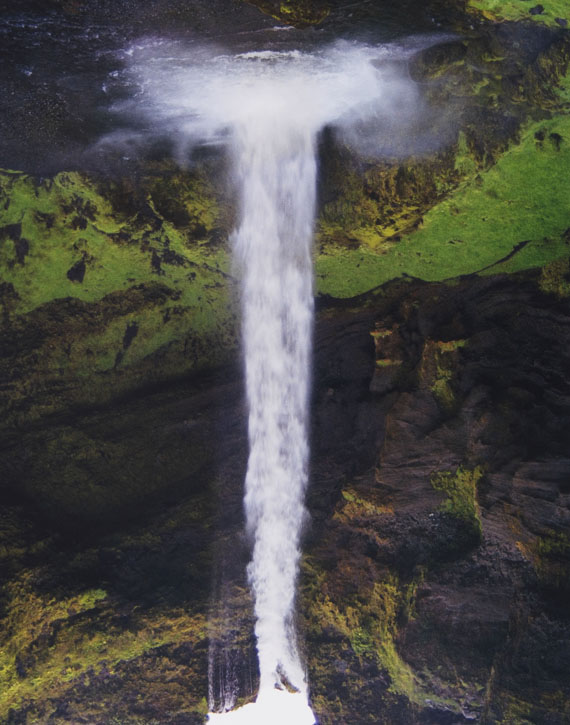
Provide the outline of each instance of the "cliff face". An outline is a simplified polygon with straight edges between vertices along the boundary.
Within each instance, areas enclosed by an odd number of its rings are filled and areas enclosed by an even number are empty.
[[[474,1],[462,7],[435,2],[421,12],[462,33],[414,56],[407,71],[424,89],[425,114],[411,135],[412,154],[395,148],[380,160],[352,150],[329,129],[323,134],[315,260],[317,293],[310,512],[300,586],[299,613],[315,711],[321,723],[568,723],[568,657],[570,418],[568,380],[570,180],[569,49],[562,8],[555,1],[522,19],[517,5]],[[252,697],[256,675],[249,594],[243,577],[249,549],[242,533],[242,490],[247,452],[235,286],[226,240],[235,222],[235,202],[225,183],[224,161],[215,155],[203,158],[188,172],[157,155],[103,173],[100,169],[61,171],[44,178],[22,170],[1,172],[0,260],[1,477],[5,505],[0,514],[0,723],[199,723],[207,711],[208,667],[222,692],[237,682],[240,698]],[[370,8],[358,5],[353,19],[332,3],[263,3],[264,10],[301,26],[316,22],[325,30],[373,22]],[[172,4],[168,14],[144,7],[139,22],[214,24],[223,15],[218,3],[203,11]],[[50,10],[71,18],[106,17],[112,11],[98,4],[53,2]],[[66,126],[46,128],[42,119],[36,133],[61,141]],[[247,25],[258,11],[236,4],[231,12]]]
[[[323,311],[317,327],[310,508],[313,520],[306,538],[299,602],[314,706],[321,723],[358,722],[566,722],[568,627],[568,397],[566,332],[570,319],[567,300],[539,291],[536,275],[464,280],[454,285],[398,282],[360,306]],[[254,691],[255,671],[251,637],[251,604],[242,578],[248,550],[241,534],[241,494],[246,455],[245,420],[239,369],[228,368],[219,374],[114,403],[112,407],[66,415],[65,428],[92,440],[102,453],[114,446],[122,453],[110,470],[124,469],[124,482],[114,482],[124,501],[106,495],[104,510],[82,504],[90,519],[66,515],[66,508],[15,498],[3,513],[4,630],[3,663],[8,708],[3,717],[10,722],[107,722],[110,712],[116,722],[199,722],[204,712],[210,642],[213,667],[230,662],[245,697]],[[56,419],[35,433],[60,445],[62,422]],[[74,505],[89,494],[77,476],[74,491],[65,489]],[[90,487],[104,488],[100,465],[91,468]],[[153,475],[163,480],[151,496],[143,487]],[[89,471],[88,447],[74,465]],[[48,492],[56,502],[62,491],[53,485]]]
[[[536,291],[536,278],[500,276],[486,280],[465,280],[453,286],[410,284],[387,289],[385,298],[371,305],[370,317],[353,317],[343,330],[343,350],[335,349],[329,331],[321,331],[315,431],[316,468],[311,502],[316,508],[314,528],[304,566],[303,595],[311,682],[321,722],[554,722],[566,722],[568,694],[567,662],[568,542],[568,383],[566,378],[568,303]],[[336,502],[329,491],[337,485]],[[353,348],[349,363],[345,346]]]

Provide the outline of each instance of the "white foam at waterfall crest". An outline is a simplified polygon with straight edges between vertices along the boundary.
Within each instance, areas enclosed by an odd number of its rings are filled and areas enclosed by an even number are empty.
[[[240,223],[233,235],[234,256],[242,281],[243,339],[249,419],[250,452],[245,487],[246,522],[253,541],[253,555],[247,571],[254,595],[260,684],[256,702],[231,712],[210,714],[210,722],[259,724],[312,725],[314,717],[308,703],[308,689],[294,625],[294,608],[309,453],[307,432],[313,302],[311,248],[315,210],[317,169],[316,150],[317,135],[324,126],[386,112],[385,106],[405,92],[410,96],[412,84],[382,72],[380,61],[390,56],[389,49],[347,44],[314,53],[261,51],[232,56],[194,49],[189,53],[176,46],[144,47],[134,54],[134,69],[140,82],[140,106],[147,105],[182,143],[224,142],[229,145],[240,202]]]

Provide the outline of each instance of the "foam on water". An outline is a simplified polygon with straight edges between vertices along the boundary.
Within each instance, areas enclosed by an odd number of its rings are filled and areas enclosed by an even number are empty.
[[[192,147],[209,143],[231,144],[239,127],[252,122],[262,124],[273,118],[314,135],[330,123],[351,131],[353,141],[360,123],[377,120],[376,129],[389,121],[391,133],[397,133],[397,124],[404,127],[417,110],[418,95],[416,86],[401,69],[400,62],[423,46],[417,38],[407,44],[374,46],[345,41],[309,52],[297,50],[260,50],[234,54],[216,51],[212,46],[190,45],[152,38],[136,44],[123,51],[123,57],[138,88],[133,102],[123,103],[123,108],[135,115],[143,115],[151,121],[150,135],[166,135],[178,142],[179,160],[185,162]],[[105,142],[119,141],[124,132],[118,131],[106,137]],[[276,144],[287,142],[279,136],[277,126],[273,135]],[[132,140],[132,131],[123,135]]]
[[[273,689],[266,692],[260,692],[255,703],[251,703],[242,707],[226,713],[210,713],[208,722],[223,725],[314,725],[315,718],[304,694],[300,693],[291,693],[286,691]]]

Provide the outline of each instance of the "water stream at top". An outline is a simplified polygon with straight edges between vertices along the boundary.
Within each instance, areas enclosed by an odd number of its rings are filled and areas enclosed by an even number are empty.
[[[260,683],[256,702],[226,713],[210,713],[210,723],[312,725],[315,720],[309,705],[308,688],[294,624],[295,598],[308,471],[308,409],[313,305],[312,240],[316,198],[318,133],[329,123],[348,128],[392,112],[403,97],[413,95],[412,82],[394,77],[382,64],[394,53],[389,47],[370,47],[352,42],[318,51],[261,51],[230,55],[194,50],[189,55],[164,44],[137,51],[133,66],[139,77],[142,99],[182,143],[225,143],[229,146],[240,203],[240,221],[232,240],[235,265],[241,279],[242,327],[249,420],[248,429],[250,450],[245,486],[246,522],[254,547],[247,573],[254,596]]]

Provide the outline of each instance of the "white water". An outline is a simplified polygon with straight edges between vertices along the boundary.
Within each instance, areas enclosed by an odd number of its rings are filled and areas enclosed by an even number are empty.
[[[231,56],[194,49],[189,55],[177,47],[153,44],[151,48],[139,48],[137,70],[142,99],[179,140],[182,149],[190,142],[224,142],[230,146],[240,203],[240,224],[233,236],[234,256],[242,281],[242,305],[250,451],[245,487],[246,524],[253,541],[253,555],[247,571],[254,595],[260,684],[256,702],[228,713],[210,713],[209,722],[288,725],[313,725],[314,717],[308,703],[308,689],[294,625],[296,583],[299,559],[309,452],[307,430],[313,303],[311,252],[315,206],[317,170],[316,147],[318,133],[326,124],[346,124],[395,111],[394,99],[413,94],[412,83],[396,79],[372,63],[390,57],[390,49],[348,44],[314,53],[264,51]]]
[[[299,537],[304,514],[303,504],[308,462],[307,419],[313,300],[312,288],[311,245],[316,183],[315,142],[311,130],[291,121],[284,106],[273,97],[265,98],[250,120],[235,130],[235,152],[241,192],[242,222],[234,238],[235,254],[243,270],[243,329],[249,421],[248,431],[250,450],[245,486],[245,505],[248,529],[254,540],[253,558],[247,570],[255,598],[256,632],[260,672],[260,692],[271,690],[285,678],[296,690],[305,691],[304,673],[298,656],[292,619],[299,554]]]

